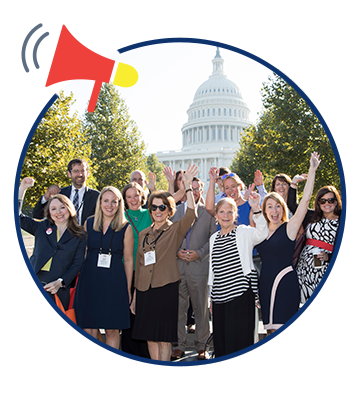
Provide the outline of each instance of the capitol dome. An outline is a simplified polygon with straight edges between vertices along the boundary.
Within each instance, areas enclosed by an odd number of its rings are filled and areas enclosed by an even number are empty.
[[[183,143],[183,150],[189,147],[197,146],[202,143],[209,147],[230,146],[238,146],[240,132],[250,124],[249,118],[250,110],[244,101],[240,90],[234,82],[227,78],[224,72],[224,60],[221,58],[219,48],[217,48],[215,57],[212,61],[213,65],[213,71],[208,80],[201,84],[195,93],[193,102],[187,110],[188,120],[182,127]]]
[[[187,111],[187,122],[181,127],[182,141],[182,146],[181,150],[158,152],[157,156],[164,165],[169,166],[174,170],[185,169],[191,162],[196,164],[200,167],[199,177],[205,184],[205,192],[207,187],[209,167],[213,166],[222,167],[229,167],[234,156],[239,147],[239,141],[241,132],[252,123],[249,119],[250,110],[243,98],[240,90],[237,85],[224,75],[224,61],[221,57],[219,47],[212,62],[213,70],[208,79],[199,86],[194,95],[193,101]]]

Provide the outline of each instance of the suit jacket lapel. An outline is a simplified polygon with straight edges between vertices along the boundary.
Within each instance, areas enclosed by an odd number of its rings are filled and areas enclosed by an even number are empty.
[[[70,233],[67,228],[62,235],[58,243],[58,244],[62,244],[70,240],[72,237],[71,233]]]

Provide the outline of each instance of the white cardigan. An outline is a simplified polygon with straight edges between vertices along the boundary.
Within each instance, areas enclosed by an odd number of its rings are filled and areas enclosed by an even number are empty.
[[[258,216],[253,214],[253,219],[256,224],[256,228],[245,225],[239,225],[236,229],[236,234],[237,246],[244,275],[249,275],[255,268],[253,262],[253,248],[258,244],[265,240],[268,236],[269,232],[266,220],[262,214]],[[216,238],[219,234],[219,231],[213,234],[210,238],[209,272],[208,285],[211,287],[213,283],[212,257],[213,246]]]

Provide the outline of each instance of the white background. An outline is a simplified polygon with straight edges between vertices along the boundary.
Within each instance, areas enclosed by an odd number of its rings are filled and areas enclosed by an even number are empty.
[[[1,100],[3,144],[1,150],[3,181],[2,259],[1,322],[2,391],[7,399],[34,396],[38,398],[100,398],[125,396],[166,398],[205,397],[221,398],[230,397],[297,399],[334,398],[354,398],[357,393],[359,347],[358,343],[359,323],[357,311],[359,272],[356,203],[359,195],[357,167],[358,147],[358,45],[359,33],[355,1],[302,1],[297,7],[286,1],[185,1],[180,2],[158,1],[117,2],[101,1],[74,2],[65,0],[61,2],[38,1],[6,3],[2,10]],[[152,365],[127,359],[108,351],[86,339],[62,320],[47,303],[33,282],[19,249],[13,214],[13,192],[15,175],[22,147],[36,118],[58,87],[44,88],[61,27],[64,23],[79,42],[105,57],[116,49],[138,42],[167,37],[191,37],[218,41],[241,48],[269,62],[291,78],[309,97],[323,116],[335,140],[342,160],[347,186],[347,219],[342,245],[334,268],[322,290],[308,310],[282,334],[254,351],[227,361],[199,367],[176,367]],[[36,70],[28,53],[29,74],[25,72],[21,62],[21,46],[28,32],[39,23],[44,24],[41,33],[47,31],[51,34],[40,45],[38,55],[40,69]]]

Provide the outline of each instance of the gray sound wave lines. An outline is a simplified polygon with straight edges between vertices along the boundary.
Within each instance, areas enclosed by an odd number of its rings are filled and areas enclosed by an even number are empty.
[[[35,31],[42,27],[42,24],[39,24],[33,28],[28,34],[23,42],[21,56],[23,65],[26,72],[30,72],[26,62],[25,54],[27,45],[31,37]],[[33,51],[33,60],[36,68],[39,69],[39,65],[37,59],[37,51],[39,46],[41,42],[45,37],[49,35],[48,31],[47,33],[46,31],[36,42]]]

